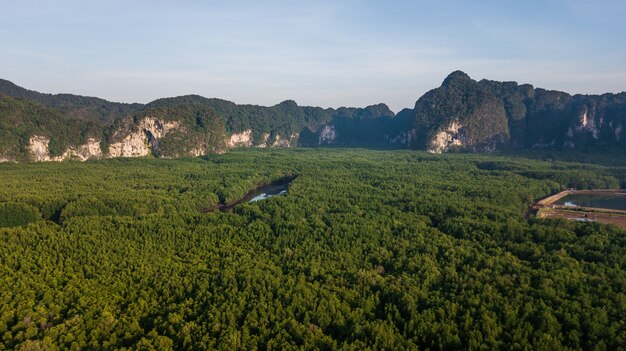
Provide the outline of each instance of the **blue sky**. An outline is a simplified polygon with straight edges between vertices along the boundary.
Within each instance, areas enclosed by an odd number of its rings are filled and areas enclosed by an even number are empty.
[[[301,105],[315,105],[324,107],[361,106],[385,102],[395,111],[412,106],[423,93],[439,85],[449,72],[460,69],[476,79],[512,80],[573,93],[621,92],[626,89],[626,2],[565,0],[523,1],[409,1],[388,0],[246,1],[100,0],[0,1],[0,77],[30,89],[53,93],[68,92],[126,102],[148,102],[156,98],[194,93],[208,97],[218,97],[241,103],[272,105],[291,98]]]

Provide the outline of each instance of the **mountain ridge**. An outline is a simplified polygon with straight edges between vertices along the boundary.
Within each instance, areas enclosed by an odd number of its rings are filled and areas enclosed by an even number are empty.
[[[443,152],[457,151],[488,152],[503,150],[540,148],[594,150],[625,149],[626,145],[622,132],[626,119],[626,92],[597,95],[571,94],[508,81],[502,82],[484,79],[477,81],[462,71],[454,71],[445,78],[440,86],[427,92],[418,99],[413,108],[404,109],[395,114],[383,103],[360,108],[351,107],[327,108],[298,105],[294,100],[286,100],[273,106],[241,105],[223,99],[189,95],[156,99],[146,104],[111,102],[100,98],[68,94],[47,94],[25,89],[9,81],[0,79],[0,161],[44,161],[73,159],[84,160],[92,158],[153,156],[162,157],[196,156],[228,150],[235,147],[257,147],[330,146],[404,148]]]

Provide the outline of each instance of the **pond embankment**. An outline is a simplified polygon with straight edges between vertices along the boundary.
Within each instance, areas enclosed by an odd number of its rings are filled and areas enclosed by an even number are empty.
[[[537,218],[564,218],[569,220],[584,221],[591,221],[614,224],[626,229],[626,210],[623,209],[626,201],[626,191],[622,189],[609,189],[581,190],[569,189],[537,200],[532,206],[530,211],[534,213]]]

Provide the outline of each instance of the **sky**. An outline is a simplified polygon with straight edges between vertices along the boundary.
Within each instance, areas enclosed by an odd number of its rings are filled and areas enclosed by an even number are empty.
[[[238,103],[272,105],[291,98],[301,105],[329,107],[350,106],[360,107],[383,102],[395,111],[412,106],[421,95],[440,84],[451,71],[462,70],[473,78],[512,81],[573,93],[626,92],[626,0],[431,1],[371,0],[250,1],[150,0],[8,0],[0,2],[0,76],[28,89],[50,93],[70,93],[104,98],[112,101],[145,103],[158,98],[191,94],[227,99]]]

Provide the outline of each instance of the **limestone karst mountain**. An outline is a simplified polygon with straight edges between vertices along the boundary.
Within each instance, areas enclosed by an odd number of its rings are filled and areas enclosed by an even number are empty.
[[[6,80],[0,80],[0,161],[55,161],[71,159],[84,160],[95,158],[156,156],[161,157],[195,156],[223,152],[234,147],[259,147],[330,146],[425,149],[432,152],[463,151],[492,152],[497,150],[535,148],[598,150],[623,149],[626,145],[622,131],[626,122],[626,94],[576,95],[536,88],[530,85],[486,80],[477,81],[460,71],[455,71],[444,80],[441,86],[428,92],[418,99],[413,109],[404,109],[395,115],[384,103],[363,108],[328,108],[300,106],[290,99],[274,106],[240,105],[223,100],[192,95],[159,99],[147,104],[128,104],[111,102],[97,98],[65,94],[44,94],[24,89]]]

